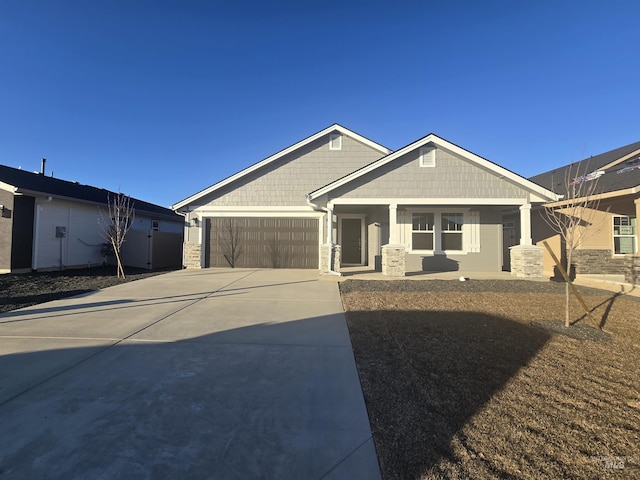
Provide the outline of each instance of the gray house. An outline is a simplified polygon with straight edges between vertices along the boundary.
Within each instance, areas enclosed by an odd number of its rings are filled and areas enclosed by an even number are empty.
[[[511,255],[517,274],[527,275],[525,266],[533,251],[536,259],[541,258],[540,248],[531,245],[531,206],[558,199],[553,192],[433,134],[428,135],[394,152],[354,132],[335,124],[173,205],[173,209],[186,215],[184,262],[186,267],[275,267],[319,269],[324,274],[339,273],[341,266],[366,266],[379,269],[386,275],[401,276],[406,272],[429,271],[499,271],[510,266],[503,264],[503,215],[517,210],[520,214],[519,240],[511,252],[522,250],[524,255]]]

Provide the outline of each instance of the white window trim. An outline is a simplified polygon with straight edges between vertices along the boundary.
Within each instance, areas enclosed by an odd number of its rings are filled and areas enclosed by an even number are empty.
[[[611,226],[612,243],[611,244],[612,249],[612,253],[614,257],[623,257],[628,254],[615,252],[615,238],[632,238],[634,243],[633,247],[634,251],[633,255],[638,254],[638,238],[637,234],[638,230],[638,220],[636,216],[630,215],[612,215]],[[636,234],[630,235],[617,235],[614,233],[615,225],[615,218],[630,218],[628,219],[636,218]]]
[[[331,134],[329,138],[329,149],[332,150],[341,150],[342,148],[342,135],[340,134]]]
[[[445,208],[440,208],[436,209],[430,208],[412,208],[406,210],[408,214],[407,222],[405,224],[405,230],[406,246],[409,254],[430,255],[464,255],[476,251],[480,251],[472,247],[471,217],[469,209]],[[413,249],[412,242],[412,235],[413,231],[412,216],[415,213],[434,213],[434,250],[427,250]],[[442,222],[441,217],[443,213],[461,213],[463,216],[463,227],[461,231],[463,250],[442,250],[441,246]]]
[[[436,159],[435,154],[436,148],[432,145],[420,147],[420,167],[431,167],[431,168],[436,166]]]
[[[432,211],[418,210],[410,210],[409,225],[409,231],[408,237],[410,245],[410,252],[414,252],[424,254],[428,254],[433,255],[435,253],[437,230],[436,222],[439,221],[439,214]],[[433,230],[425,230],[413,231],[413,214],[429,214],[429,213],[433,214],[434,218]],[[413,234],[416,233],[422,234],[431,233],[433,236],[433,240],[434,250],[417,249],[413,250]]]

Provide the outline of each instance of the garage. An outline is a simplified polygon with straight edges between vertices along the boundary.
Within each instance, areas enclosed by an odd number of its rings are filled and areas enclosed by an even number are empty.
[[[319,220],[315,218],[271,218],[249,217],[216,217],[207,219],[207,225],[205,229],[205,267],[262,268],[286,268],[317,269],[319,254]]]

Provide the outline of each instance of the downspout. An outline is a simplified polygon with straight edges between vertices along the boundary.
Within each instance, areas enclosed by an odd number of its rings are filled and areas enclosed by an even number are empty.
[[[330,223],[332,223],[331,216],[333,214],[331,210],[327,208],[312,202],[309,194],[307,194],[306,197],[307,204],[315,210],[320,211],[326,213],[328,219],[327,224],[327,243],[331,245],[332,243],[332,228],[330,228]],[[337,276],[342,276],[342,274],[333,270],[332,265],[332,257],[329,260],[329,270],[327,274]]]

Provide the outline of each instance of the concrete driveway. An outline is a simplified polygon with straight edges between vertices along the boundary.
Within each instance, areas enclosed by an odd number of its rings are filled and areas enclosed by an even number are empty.
[[[288,270],[182,270],[73,298],[52,302],[0,315],[0,478],[97,478],[344,479],[380,479],[375,450],[336,283],[318,281],[317,272]]]

